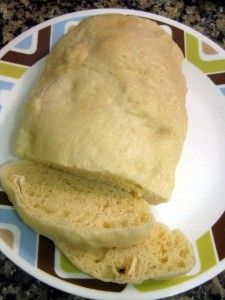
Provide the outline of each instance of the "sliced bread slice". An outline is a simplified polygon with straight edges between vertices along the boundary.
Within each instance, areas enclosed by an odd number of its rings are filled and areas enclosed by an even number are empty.
[[[127,247],[135,244],[144,238],[152,228],[154,223],[154,218],[146,201],[142,199],[133,197],[129,194],[108,186],[91,182],[67,173],[63,171],[52,168],[40,163],[29,161],[21,160],[8,163],[0,169],[0,178],[2,187],[8,195],[18,213],[25,222],[36,231],[52,239],[59,239],[63,238],[75,246],[83,248],[88,246],[96,248],[107,247]]]
[[[62,240],[55,240],[56,245],[73,264],[81,270],[103,281],[110,281],[120,283],[137,283],[147,279],[167,279],[175,277],[190,271],[194,264],[194,258],[192,248],[190,243],[184,234],[179,229],[171,230],[166,226],[157,222],[153,229],[144,240],[144,241],[131,247],[125,248],[99,249],[93,249],[81,250],[74,247],[67,242]]]

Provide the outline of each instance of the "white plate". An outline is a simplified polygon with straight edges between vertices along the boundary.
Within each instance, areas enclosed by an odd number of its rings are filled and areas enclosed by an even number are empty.
[[[225,52],[208,38],[181,24],[163,17],[143,12],[120,9],[101,9],[80,12],[64,15],[43,23],[25,32],[8,44],[0,53],[0,165],[14,158],[12,143],[23,103],[27,98],[43,67],[46,56],[54,44],[68,29],[72,25],[79,23],[82,19],[92,15],[111,13],[118,13],[136,15],[155,20],[170,34],[184,52],[185,58],[183,69],[188,84],[187,107],[189,119],[187,136],[182,157],[177,169],[176,178],[176,186],[170,201],[153,208],[158,219],[172,228],[179,227],[185,232],[193,244],[196,260],[196,266],[189,274],[173,280],[163,281],[155,281],[149,280],[137,285],[120,285],[98,281],[82,273],[71,265],[54,246],[52,242],[34,232],[22,222],[8,202],[4,193],[0,191],[0,250],[25,271],[37,278],[52,286],[70,293],[89,298],[100,299],[156,299],[182,292],[201,284],[225,269],[225,237],[224,233],[225,223],[224,202],[225,187]]]

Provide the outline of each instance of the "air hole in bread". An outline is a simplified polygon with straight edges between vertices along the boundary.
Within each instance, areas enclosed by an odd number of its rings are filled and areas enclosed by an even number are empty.
[[[156,265],[154,265],[149,268],[153,270],[156,269]]]
[[[40,205],[37,203],[35,203],[33,207],[36,208],[40,208]]]
[[[45,213],[50,214],[52,214],[56,212],[56,210],[50,208],[46,208],[44,209]]]
[[[112,224],[108,222],[104,222],[103,225],[104,228],[112,228]]]
[[[159,239],[162,239],[164,235],[164,232],[160,231],[162,232],[159,232],[159,237],[158,235]]]
[[[161,263],[166,263],[168,261],[168,257],[166,256],[164,257],[163,257],[160,259]]]
[[[124,219],[121,223],[122,228],[123,227],[127,227],[128,225],[127,221],[125,220]]]
[[[170,128],[163,126],[159,127],[158,127],[155,133],[157,133],[155,134],[161,137],[168,137],[172,135],[172,130]]]
[[[117,272],[120,274],[125,274],[126,272],[126,271],[125,267],[119,267],[118,269],[117,267]]]
[[[177,264],[178,267],[183,268],[185,267],[185,263],[183,261],[179,261]]]
[[[144,214],[142,214],[141,218],[141,222],[144,222],[148,220],[148,215]]]
[[[179,254],[181,258],[182,257],[186,257],[188,254],[188,249],[182,249]]]
[[[138,195],[139,194],[135,191],[131,191],[128,193],[130,193],[132,197],[137,197]]]
[[[69,216],[70,212],[68,211],[64,211],[63,213],[63,217],[65,217],[65,218]]]
[[[106,202],[103,207],[105,209],[109,208],[110,206],[109,202]]]

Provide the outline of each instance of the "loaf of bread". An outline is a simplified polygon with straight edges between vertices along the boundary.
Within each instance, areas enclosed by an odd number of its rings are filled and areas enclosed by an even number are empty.
[[[115,188],[102,184],[97,184],[62,171],[51,168],[40,163],[20,160],[9,163],[0,169],[0,178],[1,184],[4,190],[8,195],[18,213],[25,222],[36,231],[52,239],[56,239],[62,238],[66,240],[74,246],[81,248],[121,247],[134,245],[145,237],[153,227],[154,222],[154,218],[150,211],[148,204],[144,199],[136,198],[125,192],[115,190]]]
[[[191,245],[183,233],[179,230],[171,230],[166,226],[156,222],[153,229],[149,234],[144,241],[131,247],[127,248],[97,249],[88,249],[84,250],[76,249],[67,242],[62,240],[55,240],[56,245],[73,264],[81,270],[103,281],[110,281],[120,283],[137,283],[147,279],[168,279],[178,276],[187,272],[193,267],[194,263],[193,251]]]
[[[115,14],[93,16],[86,19],[67,33],[56,45],[48,57],[45,69],[26,106],[16,140],[15,148],[17,155],[21,158],[41,161],[53,165],[94,181],[103,182],[143,197],[153,204],[168,200],[174,187],[176,167],[181,155],[187,128],[187,115],[185,105],[186,85],[182,70],[183,54],[169,35],[154,22],[140,17]]]

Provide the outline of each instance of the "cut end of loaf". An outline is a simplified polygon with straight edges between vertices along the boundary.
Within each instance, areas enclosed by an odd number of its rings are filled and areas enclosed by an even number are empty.
[[[117,175],[113,174],[109,172],[98,172],[83,170],[75,167],[75,166],[71,167],[67,167],[48,161],[41,161],[40,159],[39,163],[46,165],[57,170],[61,170],[65,172],[69,172],[69,173],[89,181],[93,182],[102,186],[106,185],[106,187],[110,188],[115,189],[122,192],[129,193],[132,197],[137,198],[141,198],[147,201],[150,205],[155,205],[166,202],[170,199],[168,198],[164,198],[151,191],[149,191],[144,188],[137,183],[131,180],[123,178]],[[25,158],[33,160],[28,157]]]
[[[39,232],[51,238],[57,236],[67,239],[76,246],[83,247],[91,246],[96,248],[103,247],[120,247],[126,245],[132,245],[143,239],[151,229],[154,223],[154,218],[150,211],[147,202],[140,198],[134,198],[130,194],[103,184],[99,184],[48,166],[36,162],[19,160],[15,162],[10,163],[2,168],[0,177],[3,182],[3,186],[6,192],[11,195],[11,199],[19,214],[27,224]]]
[[[7,182],[12,181],[15,186],[26,199],[22,199],[27,202],[25,204],[32,209],[36,209],[49,216],[53,217],[65,216],[68,222],[77,223],[77,225],[100,228],[131,227],[140,224],[144,224],[148,222],[150,217],[148,206],[142,199],[132,197],[130,194],[102,184],[97,184],[76,176],[67,173],[63,171],[57,170],[35,162],[20,161],[8,167],[5,173]]]

